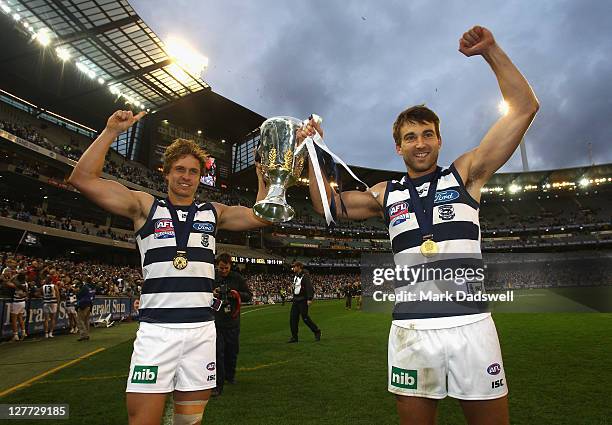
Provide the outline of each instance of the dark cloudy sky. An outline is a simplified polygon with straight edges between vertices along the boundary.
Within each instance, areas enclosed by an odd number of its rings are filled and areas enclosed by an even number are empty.
[[[589,164],[588,143],[592,144],[593,160],[597,163],[612,163],[612,2],[607,0],[459,0],[455,1],[429,0],[378,1],[368,0],[252,1],[242,0],[192,1],[129,0],[137,12],[162,39],[173,34],[188,40],[211,61],[204,78],[216,92],[265,116],[288,115],[304,118],[314,111],[324,118],[325,139],[329,146],[348,163],[375,168],[405,170],[403,162],[395,153],[391,132],[392,123],[399,112],[411,105],[425,103],[440,115],[443,144],[440,164],[447,165],[463,152],[475,146],[498,116],[497,106],[501,97],[494,75],[481,57],[467,58],[457,51],[459,38],[464,31],[476,24],[490,28],[498,42],[531,83],[541,103],[541,109],[526,137],[530,169],[548,169]],[[503,170],[509,171],[522,169],[518,151]]]

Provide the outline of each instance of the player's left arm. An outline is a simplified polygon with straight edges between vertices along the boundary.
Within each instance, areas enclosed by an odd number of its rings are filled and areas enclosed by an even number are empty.
[[[251,208],[240,206],[229,206],[218,203],[212,203],[217,211],[218,223],[218,228],[233,231],[242,231],[249,230],[270,225],[271,223],[256,216]],[[265,198],[267,191],[260,165],[256,163],[256,172],[258,180],[258,190],[256,202]]]
[[[492,175],[505,164],[519,145],[539,109],[539,103],[529,83],[497,43],[489,30],[483,27],[475,26],[463,35],[460,41],[459,51],[467,56],[480,55],[488,62],[496,77],[504,100],[509,106],[508,112],[497,121],[489,130],[481,141],[478,147],[466,153],[455,161],[455,165],[461,176],[469,193],[478,201],[480,197],[480,190]]]

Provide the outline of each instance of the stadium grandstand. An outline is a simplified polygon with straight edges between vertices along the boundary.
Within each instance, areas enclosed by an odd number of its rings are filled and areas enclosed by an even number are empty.
[[[109,115],[116,109],[147,110],[147,116],[115,141],[105,163],[103,177],[163,199],[166,189],[160,163],[163,150],[176,138],[193,139],[211,154],[196,199],[252,207],[257,193],[254,153],[259,141],[258,127],[266,118],[216,93],[201,76],[209,61],[177,41],[178,47],[163,43],[125,0],[17,1],[1,2],[0,31],[4,46],[0,53],[0,248],[3,268],[22,269],[32,276],[31,297],[37,298],[36,289],[48,279],[68,288],[74,281],[90,282],[104,301],[118,299],[125,306],[113,311],[101,307],[94,321],[111,312],[114,320],[132,320],[143,279],[131,221],[102,211],[66,182],[79,157],[102,130]],[[559,253],[566,256],[612,249],[612,164],[592,164],[585,167],[525,172],[497,173],[483,189],[480,208],[482,248],[484,253]],[[391,252],[388,232],[381,218],[349,223],[341,220],[330,228],[310,204],[307,175],[303,175],[298,185],[288,190],[288,202],[296,209],[296,217],[290,222],[243,233],[218,232],[217,253],[230,252],[237,269],[245,276],[253,292],[253,304],[281,303],[292,282],[291,264],[299,260],[312,272],[316,298],[333,299],[344,298],[347,288],[360,280],[361,255]],[[540,268],[506,267],[495,279],[495,287],[538,288],[553,286],[561,280],[573,282],[569,269],[546,273]],[[368,184],[401,178],[401,172],[353,166],[353,172]],[[28,333],[32,338],[42,333],[41,317],[30,315]],[[12,336],[8,312],[3,310],[1,338],[7,342]],[[363,190],[345,173],[340,174],[341,190]],[[598,285],[612,285],[601,269],[591,270]],[[58,322],[58,327],[68,330],[67,319]]]

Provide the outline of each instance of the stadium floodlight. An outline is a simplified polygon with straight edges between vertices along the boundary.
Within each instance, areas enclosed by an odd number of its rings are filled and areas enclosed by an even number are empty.
[[[503,100],[499,102],[498,107],[499,113],[503,116],[507,115],[509,111],[509,104],[504,100]]]
[[[34,37],[38,42],[40,44],[45,47],[49,45],[51,42],[51,37],[47,30],[43,28],[44,29],[42,29],[35,33]]]
[[[515,184],[511,184],[508,188],[508,189],[511,194],[514,194],[520,191],[521,190],[521,186]]]
[[[99,84],[103,85],[105,84],[105,80],[101,77],[100,78],[99,76],[97,80]]]
[[[166,49],[166,53],[175,61],[174,65],[179,64],[175,69],[180,67],[196,77],[200,77],[201,73],[208,67],[208,58],[202,55],[186,42],[180,38],[175,36],[169,36],[164,43]],[[167,70],[172,73],[171,69],[172,65]]]
[[[71,56],[69,52],[66,48],[62,47],[58,47],[57,49],[56,47],[56,53],[59,58],[64,62],[70,59]]]
[[[11,11],[10,7],[7,5],[3,3],[2,2],[1,7],[6,14],[9,14]]]
[[[583,178],[579,181],[579,185],[582,187],[587,187],[590,183],[590,182],[587,178]]]
[[[14,15],[13,13],[13,19],[18,22],[19,20],[20,22],[21,18],[19,14],[15,13]]]
[[[111,94],[115,95],[119,95],[120,94],[120,90],[115,86],[110,86],[109,91],[110,89]]]

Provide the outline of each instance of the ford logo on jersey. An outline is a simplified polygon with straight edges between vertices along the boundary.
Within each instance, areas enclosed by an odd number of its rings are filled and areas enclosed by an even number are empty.
[[[390,222],[391,226],[395,226],[400,224],[404,222],[410,218],[408,207],[408,202],[399,202],[394,204],[389,207],[389,214]]]
[[[204,223],[200,222],[195,222],[194,224],[193,222],[193,227],[195,230],[199,232],[214,233],[214,224],[208,222]]]
[[[159,219],[155,221],[154,228],[154,238],[159,239],[174,238],[175,234],[172,221],[173,220],[165,218],[163,219]]]
[[[455,200],[460,196],[458,192],[455,190],[450,189],[452,190],[447,190],[436,192],[436,194],[434,202],[435,203],[449,202]]]
[[[500,373],[501,371],[501,365],[498,363],[493,363],[487,368],[487,372],[491,375],[496,375]]]

